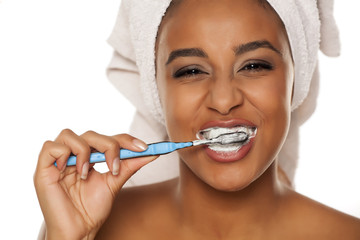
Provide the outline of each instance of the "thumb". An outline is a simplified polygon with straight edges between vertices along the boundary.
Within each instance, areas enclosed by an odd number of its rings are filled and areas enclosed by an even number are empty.
[[[115,159],[113,163],[113,172],[107,172],[109,181],[109,186],[111,189],[113,193],[117,193],[131,176],[133,175],[140,169],[147,164],[153,161],[159,157],[160,156],[150,156],[146,157],[136,158],[122,160],[118,159]]]

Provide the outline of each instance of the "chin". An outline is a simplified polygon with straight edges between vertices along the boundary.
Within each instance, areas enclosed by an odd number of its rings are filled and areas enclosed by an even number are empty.
[[[240,191],[246,188],[257,179],[253,176],[245,175],[239,176],[239,173],[235,176],[230,174],[224,174],[222,175],[215,175],[217,176],[211,179],[203,180],[206,183],[213,188],[219,191],[228,192],[235,192]]]
[[[212,187],[218,191],[227,192],[237,192],[242,190],[246,188],[249,185],[221,185],[219,186],[210,186]]]

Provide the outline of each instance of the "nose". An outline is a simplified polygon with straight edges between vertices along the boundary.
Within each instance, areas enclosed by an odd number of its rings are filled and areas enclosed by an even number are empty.
[[[242,105],[244,98],[243,93],[239,87],[231,79],[227,80],[220,79],[212,82],[212,85],[209,90],[208,96],[209,98],[208,107],[218,112],[223,115],[229,114],[232,110]]]

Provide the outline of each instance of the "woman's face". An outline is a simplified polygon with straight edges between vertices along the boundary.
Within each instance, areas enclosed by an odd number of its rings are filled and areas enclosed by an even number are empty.
[[[174,5],[164,18],[159,31],[156,50],[157,82],[169,137],[173,141],[193,141],[201,130],[208,129],[212,136],[228,131],[232,132],[241,127],[248,129],[257,128],[256,136],[242,146],[236,145],[213,148],[202,146],[179,150],[181,159],[192,173],[214,188],[225,191],[231,191],[243,189],[259,177],[272,164],[283,144],[289,127],[293,78],[293,66],[287,37],[279,19],[270,6],[265,7],[253,0],[184,0]]]

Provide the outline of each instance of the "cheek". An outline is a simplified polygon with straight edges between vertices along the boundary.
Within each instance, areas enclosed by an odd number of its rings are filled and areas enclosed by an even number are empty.
[[[258,91],[252,91],[248,94],[248,98],[256,108],[261,118],[261,127],[262,137],[260,146],[267,146],[266,151],[264,147],[262,150],[257,152],[267,153],[267,159],[273,159],[279,152],[286,138],[290,122],[291,108],[291,102],[292,82],[287,79],[286,75],[279,75],[269,79],[264,79],[263,85],[256,90]]]
[[[255,82],[247,88],[246,94],[248,99],[258,110],[263,117],[268,120],[273,119],[277,121],[285,115],[289,115],[291,111],[291,103],[292,83],[285,74],[277,74],[269,78],[261,79],[260,82]]]
[[[193,139],[196,133],[194,132],[196,128],[195,126],[200,115],[201,107],[203,103],[203,99],[205,95],[205,90],[197,84],[188,83],[184,84],[176,82],[173,79],[167,80],[166,86],[162,95],[163,108],[165,113],[165,120],[169,136],[171,140],[176,141],[181,141],[191,139]]]

